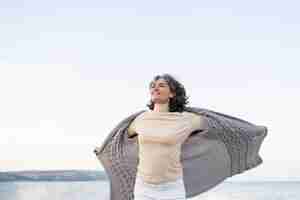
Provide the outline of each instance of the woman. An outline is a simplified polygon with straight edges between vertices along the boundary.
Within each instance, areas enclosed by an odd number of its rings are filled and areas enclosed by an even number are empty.
[[[150,84],[150,92],[151,98],[149,106],[150,110],[143,113],[138,116],[129,127],[128,134],[131,136],[138,133],[139,151],[139,161],[134,191],[134,196],[135,200],[158,199],[168,199],[181,200],[186,199],[186,195],[183,180],[183,170],[180,161],[181,146],[185,139],[195,130],[205,128],[205,122],[200,115],[184,111],[185,105],[188,103],[185,90],[183,86],[169,74],[155,76],[153,81]]]
[[[185,106],[188,103],[184,87],[170,75],[166,74],[161,76],[156,76],[150,84],[150,91],[151,99],[148,105],[150,109],[136,112],[121,121],[108,135],[101,146],[95,148],[94,152],[104,168],[108,176],[110,185],[110,200],[181,199],[193,197],[207,191],[222,182],[227,178],[259,166],[263,162],[259,153],[260,147],[267,133],[267,127],[254,124],[239,118],[203,108]]]

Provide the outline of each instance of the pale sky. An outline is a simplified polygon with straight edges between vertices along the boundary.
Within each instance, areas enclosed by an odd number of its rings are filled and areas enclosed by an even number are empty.
[[[300,97],[300,58],[300,16],[298,9],[300,5],[299,1],[261,1],[255,0],[248,2],[215,0],[206,2],[190,1],[153,1],[149,2],[133,1],[54,1],[12,0],[0,3],[0,164],[0,171],[35,169],[103,169],[93,152],[94,147],[101,145],[104,139],[117,123],[134,112],[145,109],[149,98],[147,86],[155,74],[170,73],[183,83],[190,98],[190,106],[206,108],[238,117],[259,125],[267,125],[269,132],[260,151],[264,164],[235,177],[240,179],[251,178],[289,178],[300,177],[300,158],[295,155],[299,150],[298,118]]]

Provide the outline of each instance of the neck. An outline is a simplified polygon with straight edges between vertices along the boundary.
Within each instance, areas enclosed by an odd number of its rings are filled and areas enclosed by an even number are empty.
[[[155,103],[153,111],[158,112],[169,112],[169,103],[165,103],[159,104],[160,103]]]

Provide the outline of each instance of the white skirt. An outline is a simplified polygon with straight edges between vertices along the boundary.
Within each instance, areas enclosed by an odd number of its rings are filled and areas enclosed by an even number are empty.
[[[137,176],[134,188],[134,200],[186,200],[186,193],[184,185],[183,179],[181,178],[175,181],[158,184],[151,184],[146,182],[142,180],[142,178]]]

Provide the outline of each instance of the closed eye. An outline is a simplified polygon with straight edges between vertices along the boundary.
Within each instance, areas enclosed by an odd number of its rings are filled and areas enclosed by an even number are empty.
[[[158,85],[161,87],[162,87],[166,86],[163,84]],[[155,86],[156,85],[152,85],[151,88],[154,88]]]

